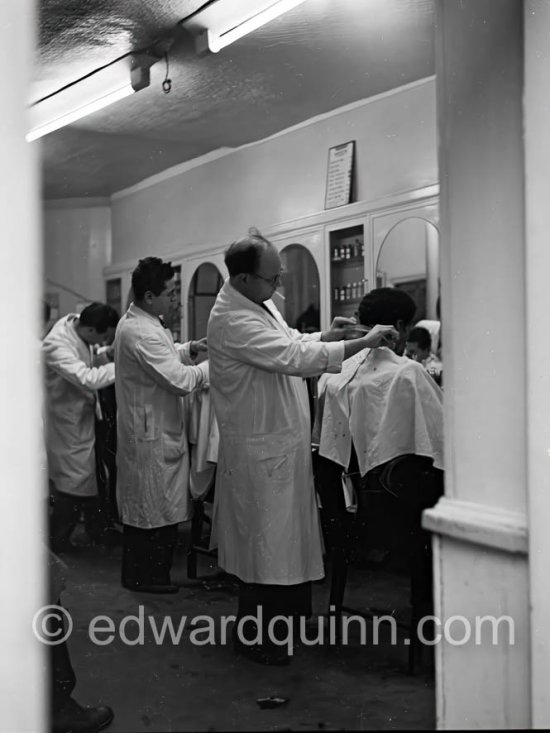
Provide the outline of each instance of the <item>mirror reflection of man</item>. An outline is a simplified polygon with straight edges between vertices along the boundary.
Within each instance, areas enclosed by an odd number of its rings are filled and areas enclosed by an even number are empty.
[[[114,364],[109,362],[95,367],[94,346],[112,340],[118,320],[118,313],[110,305],[94,302],[83,309],[80,315],[70,314],[58,320],[43,339],[42,352],[45,371],[46,430],[49,478],[55,487],[53,508],[50,519],[50,542],[53,551],[57,553],[72,549],[70,538],[82,510],[84,513],[86,531],[91,542],[102,542],[105,523],[97,502],[98,491],[95,458],[95,421],[98,408],[97,391],[113,383],[115,376]]]
[[[406,356],[420,363],[433,378],[441,385],[442,375],[442,363],[432,351],[432,342],[430,333],[427,329],[419,326],[415,326],[410,331],[407,337],[406,348]]]
[[[220,432],[220,450],[216,483],[214,529],[218,545],[218,565],[240,579],[237,632],[234,636],[235,650],[262,664],[285,664],[290,658],[268,638],[269,621],[277,615],[308,617],[311,613],[311,581],[324,577],[321,541],[311,464],[310,419],[307,390],[303,378],[341,370],[343,360],[367,347],[377,347],[386,335],[395,333],[393,326],[377,327],[361,338],[345,341],[342,325],[351,319],[335,319],[332,330],[305,335],[289,327],[271,300],[283,276],[279,252],[255,230],[230,246],[224,259],[230,275],[219,293],[209,319],[208,336],[212,396]],[[263,619],[257,644],[257,629],[244,622],[244,615],[258,615],[261,608]]]

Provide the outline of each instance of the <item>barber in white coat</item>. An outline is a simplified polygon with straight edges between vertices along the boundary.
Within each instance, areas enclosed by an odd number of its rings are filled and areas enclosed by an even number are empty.
[[[207,385],[208,362],[193,366],[189,358],[206,349],[204,340],[176,346],[165,325],[171,322],[173,312],[179,308],[172,265],[155,257],[141,259],[132,276],[134,300],[119,323],[115,339],[117,419],[117,492],[124,530],[123,539],[122,584],[129,589],[157,593],[170,593],[179,590],[171,581],[170,574],[177,535],[177,524],[189,519],[192,511],[189,496],[189,454],[181,396]]]
[[[103,524],[99,517],[96,499],[98,493],[95,460],[95,419],[98,414],[97,391],[113,383],[115,378],[113,363],[94,366],[93,345],[112,341],[119,316],[116,311],[106,304],[92,303],[78,314],[70,314],[57,321],[43,340],[42,353],[45,370],[46,436],[49,477],[55,486],[54,504],[50,520],[50,541],[53,551],[57,553],[70,549],[70,537],[83,508],[88,533],[91,540],[100,541]]]
[[[212,396],[220,433],[220,450],[217,475],[214,529],[220,566],[241,579],[237,620],[261,608],[264,623],[260,643],[247,645],[256,636],[255,625],[241,623],[242,635],[234,634],[235,650],[263,664],[279,664],[288,662],[287,652],[269,642],[266,632],[269,620],[279,614],[296,617],[311,615],[311,582],[324,576],[321,540],[311,465],[310,420],[307,390],[303,378],[340,370],[344,359],[365,348],[379,345],[386,334],[394,333],[392,326],[376,327],[365,337],[344,342],[341,327],[324,333],[303,334],[289,327],[270,299],[281,279],[281,259],[275,248],[257,232],[232,244],[226,252],[225,262],[230,276],[219,293],[209,319],[208,338]]]

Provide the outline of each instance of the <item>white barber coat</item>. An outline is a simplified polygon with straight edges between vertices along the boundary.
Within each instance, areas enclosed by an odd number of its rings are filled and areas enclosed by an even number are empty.
[[[289,327],[271,301],[264,303],[270,313],[240,294],[226,281],[219,294],[210,316],[208,327],[208,341],[212,396],[219,428],[220,442],[214,512],[214,539],[218,546],[218,565],[244,581],[265,584],[291,585],[322,578],[324,574],[320,530],[311,466],[310,420],[307,389],[302,377],[315,376],[325,371],[339,372],[344,352],[344,342],[322,343],[319,334],[303,334]]]
[[[112,384],[115,378],[114,363],[93,368],[93,349],[79,337],[75,329],[78,314],[70,314],[57,321],[42,342],[42,353],[45,370],[46,442],[49,476],[58,490],[79,497],[91,497],[97,494],[95,459],[95,427],[96,391]]]
[[[182,396],[206,384],[208,377],[207,361],[197,366],[189,364],[188,345],[175,345],[169,331],[165,329],[158,318],[147,313],[132,303],[118,324],[115,339],[115,348],[117,415],[117,495],[123,523],[147,530],[189,520],[191,512],[188,487],[189,479],[189,457]]]
[[[419,363],[397,355],[385,346],[377,349],[366,350],[345,361],[341,374],[321,377],[318,385],[319,407],[314,430],[314,441],[319,443],[319,454],[347,468],[350,462],[352,441],[356,451],[360,472],[363,476],[373,468],[402,455],[413,454],[432,458],[436,468],[443,469],[443,422],[442,391]]]

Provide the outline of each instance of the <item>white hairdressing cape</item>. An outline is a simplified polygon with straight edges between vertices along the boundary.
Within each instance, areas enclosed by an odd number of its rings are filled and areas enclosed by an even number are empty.
[[[323,343],[319,334],[303,334],[289,327],[271,301],[265,301],[265,309],[239,293],[226,281],[219,294],[209,319],[208,340],[212,396],[220,433],[220,441],[214,515],[214,540],[218,546],[218,565],[247,583],[291,585],[322,578],[324,574],[319,519],[312,477],[310,422],[307,388],[303,378],[318,375],[325,371],[340,372],[344,352],[343,342]]]
[[[363,351],[347,360],[340,375],[323,377],[318,384],[319,403],[313,439],[319,444],[319,454],[347,468],[350,462],[352,443],[355,447],[361,475],[399,456],[412,454],[432,458],[435,468],[444,469],[442,390],[420,364],[403,356],[398,356],[386,347]]]
[[[170,333],[155,316],[149,314],[132,303],[118,325],[115,337],[116,392],[117,404],[117,495],[123,523],[137,528],[150,529],[175,524],[190,518],[191,510],[189,496],[189,455],[182,396],[207,384],[208,364],[204,362],[198,366],[181,362],[188,361],[189,344],[175,345]]]

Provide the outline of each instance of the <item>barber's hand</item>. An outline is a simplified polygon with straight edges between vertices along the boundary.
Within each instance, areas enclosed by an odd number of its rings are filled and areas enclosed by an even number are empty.
[[[399,337],[398,331],[392,325],[380,325],[376,324],[362,339],[365,343],[365,347],[374,348],[381,346],[387,346],[392,348]]]
[[[102,347],[95,352],[93,358],[93,366],[98,367],[110,363],[114,360],[114,346],[109,346],[107,347]]]
[[[190,342],[190,353],[192,357],[196,357],[199,353],[207,351],[207,338],[205,337],[199,340]]]
[[[346,336],[346,327],[347,327],[357,324],[357,319],[352,317],[352,318],[336,316],[333,320],[330,327],[330,330],[322,332],[321,340],[325,342],[329,342],[343,340]]]

